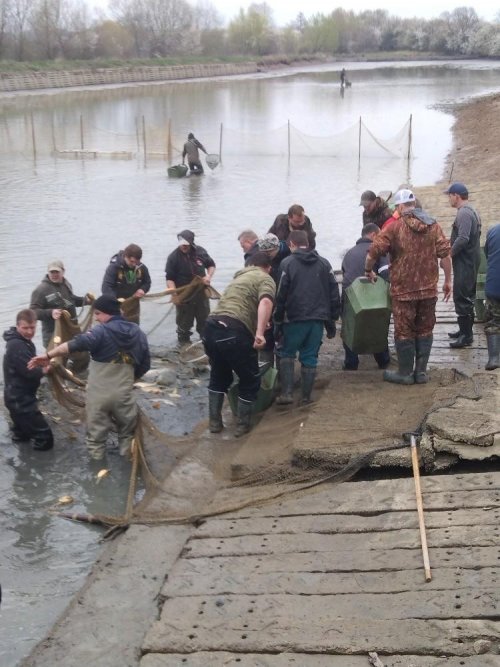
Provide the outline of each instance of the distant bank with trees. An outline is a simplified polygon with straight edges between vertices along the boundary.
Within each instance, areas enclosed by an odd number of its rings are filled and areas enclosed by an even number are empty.
[[[226,24],[212,3],[206,0],[193,4],[185,0],[110,0],[107,10],[92,9],[90,0],[0,0],[0,64],[3,70],[18,69],[17,63],[47,63],[78,60],[79,67],[96,60],[117,67],[130,60],[173,62],[252,59],[288,57],[292,59],[307,58],[319,53],[332,57],[342,54],[345,59],[369,52],[373,54],[411,51],[417,54],[431,53],[445,57],[500,57],[500,12],[495,21],[489,22],[480,19],[473,7],[459,7],[430,20],[393,17],[384,9],[356,12],[338,8],[328,13],[319,13],[309,16],[301,13],[289,25],[277,26],[268,3],[253,3],[247,10],[242,9]]]

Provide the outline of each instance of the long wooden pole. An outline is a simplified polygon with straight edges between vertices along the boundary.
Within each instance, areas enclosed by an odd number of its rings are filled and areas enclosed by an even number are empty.
[[[424,518],[420,479],[418,456],[416,440],[415,436],[411,434],[411,454],[416,496],[419,525],[422,551],[426,583],[427,582],[431,581],[432,577],[431,573],[427,542]]]
[[[31,127],[32,142],[33,156],[35,162],[37,157],[36,137],[35,130],[35,126],[33,112],[30,113]]]
[[[80,140],[81,148],[83,151],[84,147],[84,134],[83,117],[84,116],[80,115]]]
[[[358,165],[360,164],[361,150],[361,141],[362,123],[362,119],[360,115],[359,122],[358,142]]]
[[[409,162],[411,158],[412,140],[412,115],[410,115],[409,122],[408,143],[408,150],[407,159]]]
[[[219,149],[219,160],[221,160],[222,153],[223,137],[223,123],[221,123],[220,126],[220,130]]]

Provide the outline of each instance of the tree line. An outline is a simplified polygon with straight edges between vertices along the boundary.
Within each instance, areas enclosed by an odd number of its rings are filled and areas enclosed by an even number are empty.
[[[307,17],[302,12],[288,25],[279,27],[275,24],[272,11],[267,3],[254,3],[245,10],[241,9],[227,25],[210,0],[201,0],[195,5],[185,0],[110,0],[107,10],[91,9],[86,0],[0,0],[0,59],[19,61],[51,60],[144,59],[186,56],[204,58],[286,56],[305,57],[320,53],[329,55],[405,51],[439,54],[446,56],[500,57],[500,12],[494,22],[481,21],[473,7],[459,7],[434,19],[405,19],[393,16],[383,9],[358,12],[337,8],[328,13],[317,13]]]

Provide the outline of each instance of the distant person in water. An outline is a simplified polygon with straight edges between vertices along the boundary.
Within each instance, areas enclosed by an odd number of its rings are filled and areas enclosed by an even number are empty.
[[[344,87],[346,82],[346,72],[345,68],[343,68],[340,73],[340,79],[341,87]]]
[[[196,139],[193,133],[189,133],[188,138],[183,147],[182,162],[184,165],[186,156],[187,156],[188,164],[189,168],[192,173],[203,173],[203,167],[200,160],[199,151],[200,150],[207,154],[205,147]]]

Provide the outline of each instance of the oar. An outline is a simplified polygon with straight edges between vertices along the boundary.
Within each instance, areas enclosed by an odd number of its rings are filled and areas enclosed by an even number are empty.
[[[419,464],[418,460],[417,443],[415,434],[410,434],[412,463],[415,487],[419,525],[422,551],[426,583],[432,580],[429,558],[425,525],[424,519],[422,498],[420,482]]]

